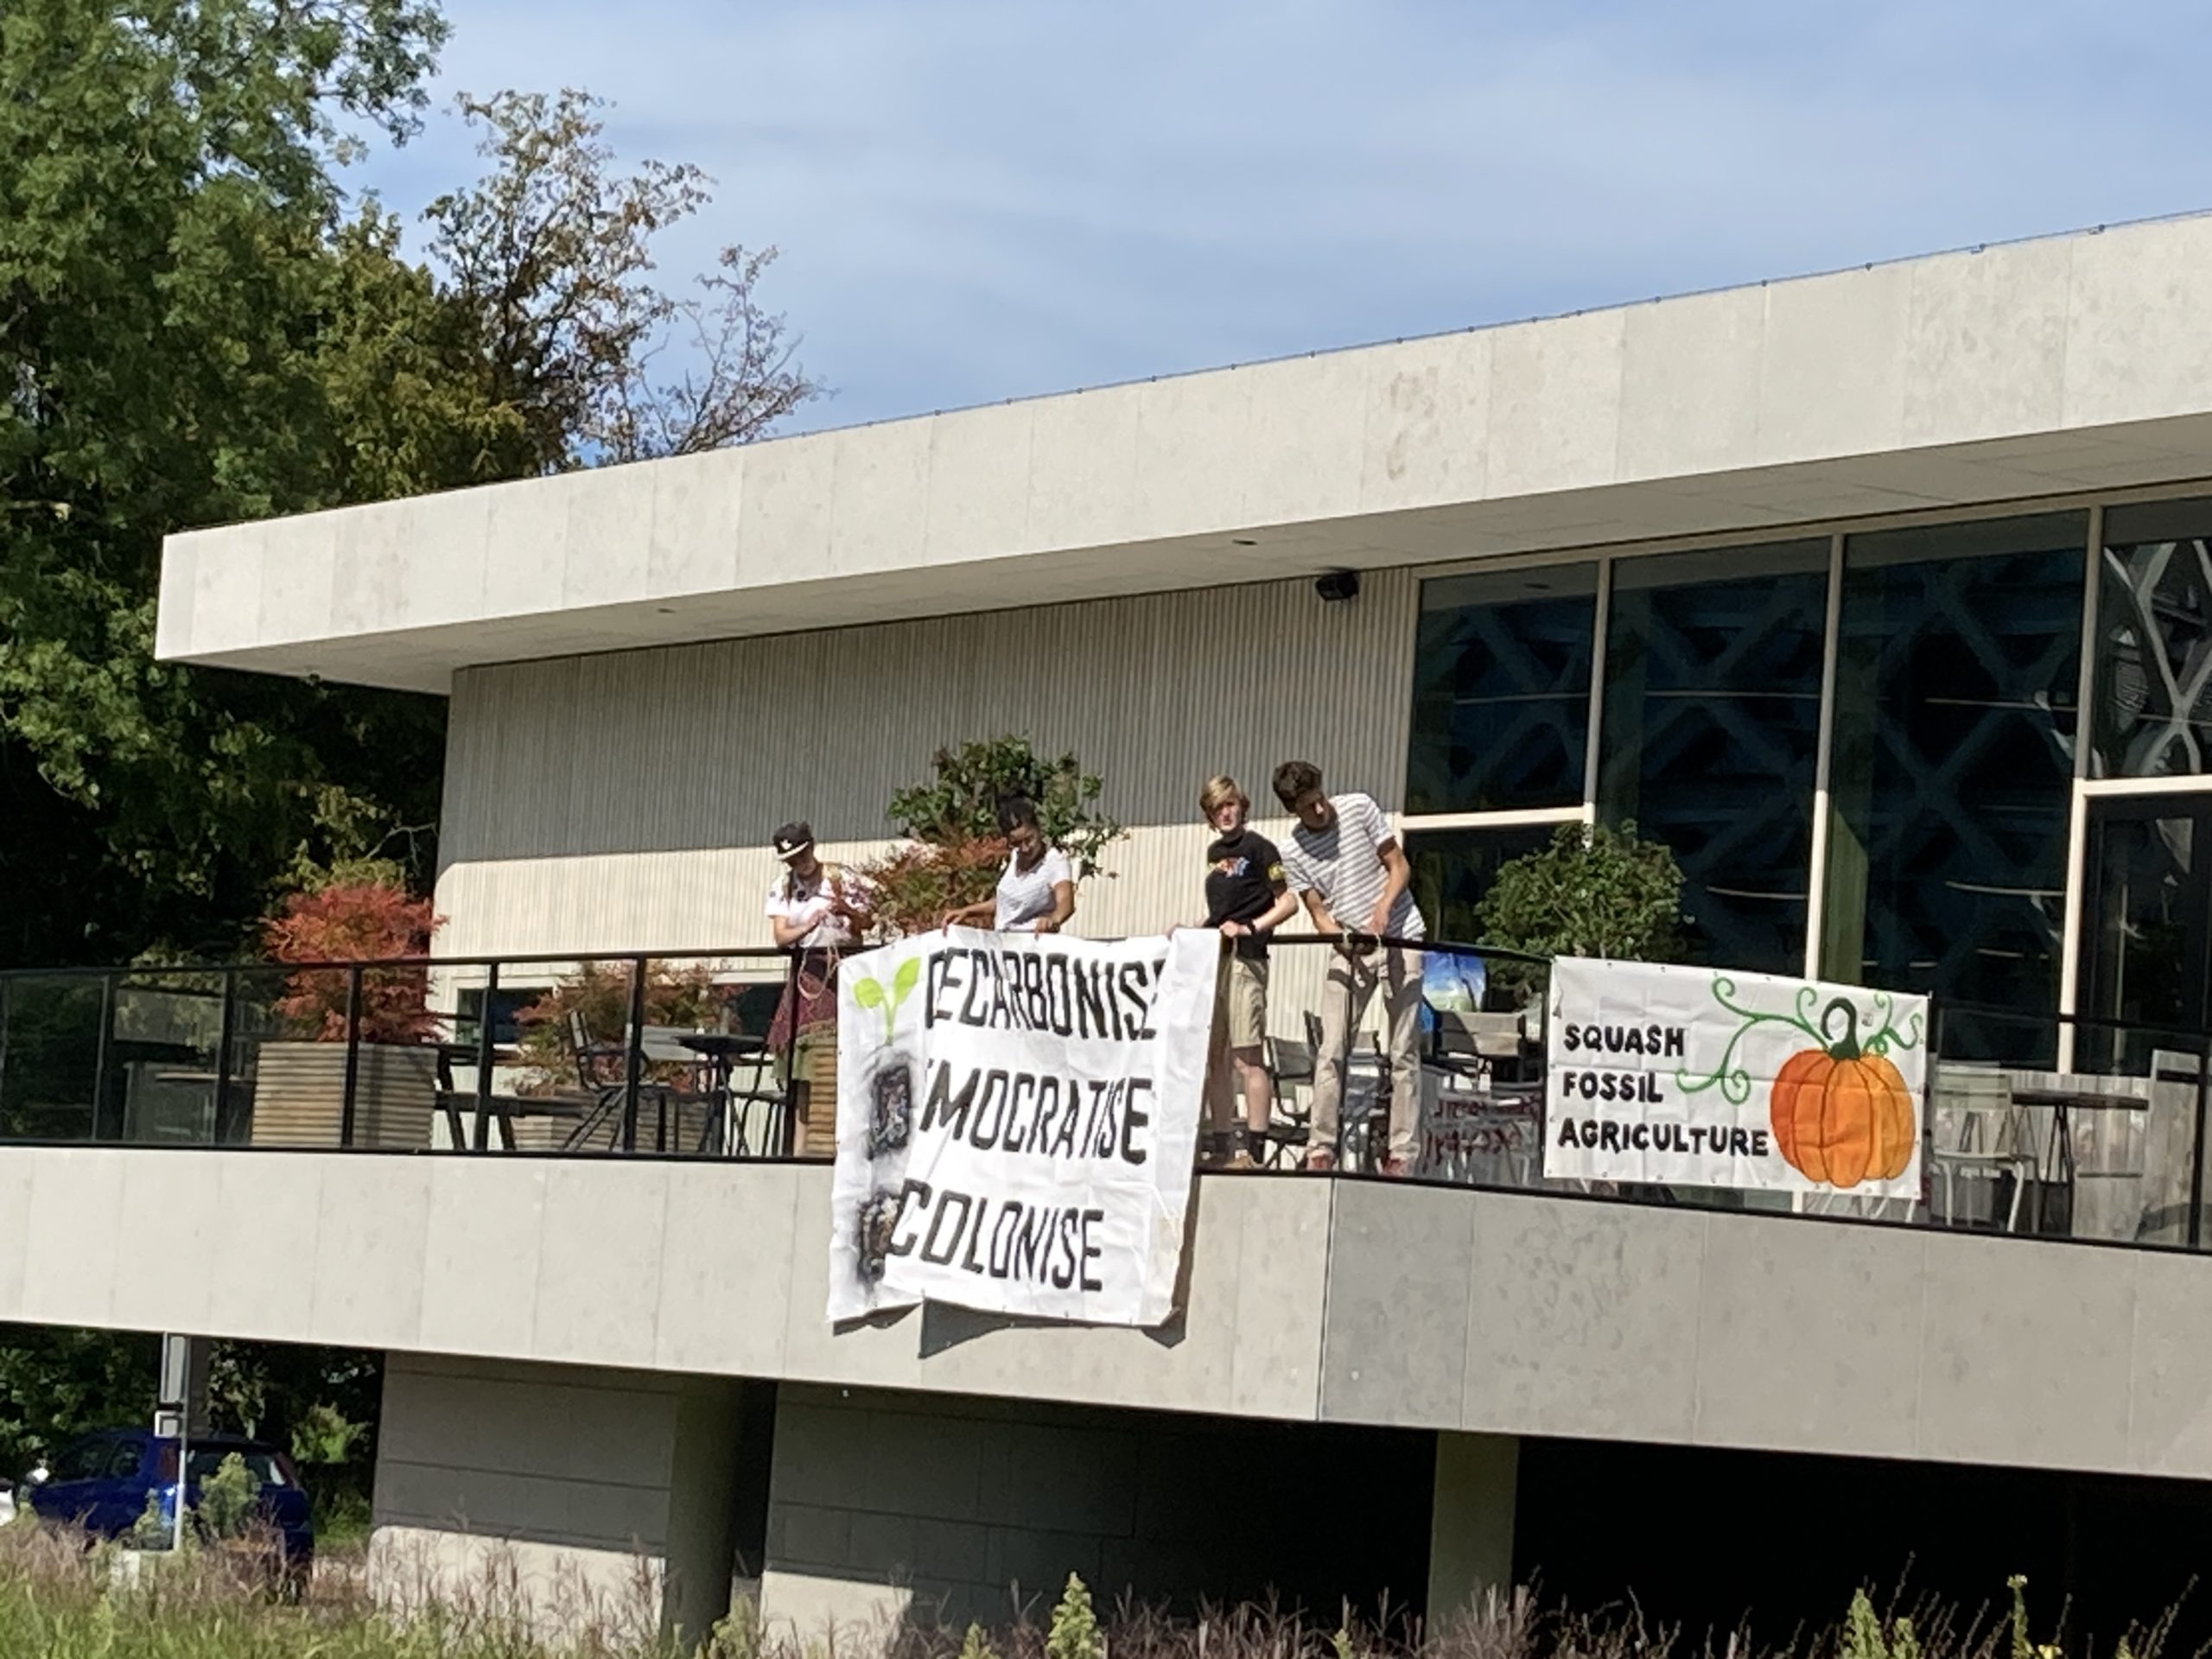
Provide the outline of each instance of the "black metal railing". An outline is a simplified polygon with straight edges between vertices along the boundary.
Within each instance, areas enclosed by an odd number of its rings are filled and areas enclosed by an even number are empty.
[[[744,1159],[823,1158],[834,1149],[836,1051],[824,956],[804,950],[737,949],[0,972],[0,1141],[369,1152]],[[1257,1084],[1222,1045],[1207,1081],[1206,1162],[1289,1171],[1332,1153],[1336,1172],[1516,1191],[1727,1209],[1777,1209],[1868,1221],[2192,1250],[2204,1245],[2212,1032],[1955,1004],[1934,1007],[1918,1195],[1796,1194],[1604,1182],[1546,1175],[1545,962],[1447,942],[1340,940],[1278,935],[1269,952],[1266,1030]],[[1392,1064],[1392,959],[1419,976],[1415,1064]],[[1336,1017],[1345,977],[1373,982],[1361,1018]],[[1317,1133],[1316,1098],[1332,1093],[1341,1104],[1333,1133]]]

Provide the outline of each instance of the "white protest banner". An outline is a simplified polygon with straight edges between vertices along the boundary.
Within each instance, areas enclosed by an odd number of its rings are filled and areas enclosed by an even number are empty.
[[[1642,1183],[1917,1198],[1926,1072],[1926,997],[1779,976],[1670,965],[1566,958],[1554,963],[1546,1007],[1548,1071],[1544,1176]]]
[[[994,1312],[1099,1324],[1156,1326],[1173,1313],[1210,1036],[1220,944],[1208,931],[1109,943],[957,929],[917,936],[845,961],[839,978],[839,1089],[828,1315],[835,1322],[928,1300]]]

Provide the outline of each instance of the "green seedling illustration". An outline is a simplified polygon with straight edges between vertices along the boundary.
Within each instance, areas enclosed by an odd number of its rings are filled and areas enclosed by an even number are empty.
[[[897,1009],[913,991],[920,978],[921,959],[913,956],[900,964],[893,975],[888,994],[880,982],[868,976],[857,976],[854,988],[854,998],[860,1006],[881,1011],[887,1046],[892,1041]]]

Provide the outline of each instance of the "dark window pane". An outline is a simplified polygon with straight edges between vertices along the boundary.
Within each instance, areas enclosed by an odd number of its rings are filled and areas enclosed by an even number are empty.
[[[0,1137],[88,1141],[96,1135],[95,1091],[105,1004],[102,981],[89,975],[22,976],[0,982]]]
[[[1447,943],[1479,944],[1482,931],[1474,911],[1503,863],[1549,845],[1558,830],[1554,823],[1510,827],[1408,832],[1406,848],[1413,872],[1412,888],[1432,938]]]
[[[2146,777],[2204,773],[2212,744],[2212,501],[2200,499],[2113,508],[2107,513],[2101,563],[2096,660],[2092,696],[2093,776]]]
[[[1831,777],[1834,810],[1823,957],[1830,976],[2035,1014],[2056,1009],[2076,702],[2086,519],[2064,514],[1857,537],[1847,547]]]
[[[1579,804],[1583,794],[1598,567],[1589,564],[1443,578],[1424,583],[1417,649],[1407,810],[1418,814]]]
[[[1796,973],[1802,968],[1817,751],[1828,547],[1822,541],[1619,561],[1615,566],[1609,623],[1599,802],[1610,821],[1634,820],[1642,833],[1669,844],[1684,873],[1689,959],[1758,971]]]

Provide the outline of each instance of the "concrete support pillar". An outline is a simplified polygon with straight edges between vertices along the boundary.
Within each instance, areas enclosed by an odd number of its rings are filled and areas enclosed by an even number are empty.
[[[593,1625],[633,1640],[666,1632],[697,1641],[728,1608],[737,1531],[746,1506],[738,1469],[749,1400],[734,1380],[395,1354],[387,1362],[377,1468],[369,1569],[372,1592],[401,1607],[437,1598],[500,1601],[553,1638]]]
[[[1517,1437],[1443,1431],[1437,1433],[1427,1618],[1431,1630],[1438,1628],[1488,1590],[1510,1592],[1512,1581],[1518,1444]]]

